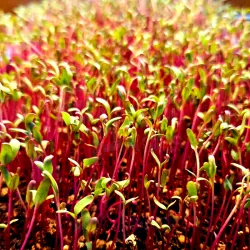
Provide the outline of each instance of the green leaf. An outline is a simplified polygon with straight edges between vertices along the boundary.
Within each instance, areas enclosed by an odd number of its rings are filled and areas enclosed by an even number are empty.
[[[69,161],[75,165],[75,166],[80,167],[79,163],[74,160],[70,158],[68,158]]]
[[[197,187],[195,182],[191,181],[190,180],[187,184],[187,189],[189,197],[193,197],[197,196]]]
[[[243,174],[246,175],[249,173],[249,170],[241,165],[236,163],[232,163],[230,164],[242,170]]]
[[[93,202],[94,198],[94,196],[93,195],[89,195],[85,197],[79,201],[78,201],[74,207],[74,214],[77,215],[87,206]]]
[[[210,178],[214,178],[215,177],[217,168],[214,156],[213,155],[209,155],[208,159],[209,161],[209,176]]]
[[[32,129],[35,125],[33,122],[33,121],[37,116],[37,115],[33,113],[30,113],[25,116],[25,122],[24,120],[25,124],[25,127],[27,131],[32,131]]]
[[[44,140],[42,140],[41,143],[42,148],[45,149],[46,149],[49,142],[50,141]]]
[[[69,113],[62,111],[61,114],[62,114],[62,118],[64,122],[66,125],[67,126],[69,126],[71,123],[71,118]]]
[[[215,105],[211,106],[204,116],[203,119],[205,123],[209,123],[214,115],[215,113],[215,106],[213,106]]]
[[[165,109],[167,102],[165,101],[161,101],[157,104],[156,113],[156,118],[159,118],[163,113]]]
[[[152,147],[151,150],[151,154],[155,160],[156,162],[158,167],[161,168],[161,164],[159,159],[155,153],[154,152]]]
[[[89,241],[85,243],[85,245],[87,248],[87,250],[92,250],[92,241]]]
[[[169,225],[165,224],[164,223],[161,227],[161,229],[170,231],[171,229]]]
[[[137,199],[138,199],[138,195],[137,197],[131,198],[127,200],[126,199],[125,205],[126,205],[131,202]]]
[[[197,149],[197,145],[198,145],[196,137],[192,130],[188,128],[187,131],[186,129],[187,135],[188,137],[192,148],[195,150]]]
[[[108,196],[114,191],[119,189],[119,188],[118,184],[114,183],[112,183],[111,187],[108,189],[106,189],[107,195]]]
[[[152,220],[151,223],[151,225],[159,229],[161,229],[160,225],[154,220]]]
[[[37,154],[35,150],[35,146],[33,141],[31,140],[29,140],[26,145],[26,152],[30,159],[31,158],[33,160],[35,160],[37,156]]]
[[[73,213],[69,211],[65,210],[57,210],[56,213],[60,214],[65,213],[69,214],[73,219],[76,219],[76,215]]]
[[[225,137],[225,141],[226,140],[231,144],[235,146],[238,144],[238,139],[230,137]]]
[[[174,130],[172,126],[168,126],[166,132],[166,141],[167,139],[168,143],[171,143],[173,139],[174,134]]]
[[[220,134],[224,133],[223,132],[223,130],[227,130],[229,126],[228,123],[224,122],[223,121],[220,125]]]
[[[238,116],[240,113],[240,112],[238,108],[237,109],[237,105],[236,107],[235,105],[230,103],[230,104],[227,105],[228,107],[234,110],[237,114]]]
[[[191,202],[196,202],[198,200],[198,196],[191,196],[190,199]]]
[[[35,165],[42,171],[44,170],[44,163],[40,161],[34,161]]]
[[[135,127],[132,127],[131,130],[131,145],[133,148],[136,142],[137,135],[137,131]]]
[[[203,84],[206,84],[207,80],[207,76],[205,71],[201,68],[199,68],[199,72],[200,78]]]
[[[11,177],[9,185],[10,190],[14,191],[15,190],[16,190],[19,184],[19,182],[20,178],[18,174],[15,174],[12,176]]]
[[[190,95],[191,95],[193,84],[194,86],[194,79],[193,78],[189,79],[189,80],[186,86],[183,88],[182,93],[182,98],[185,100],[183,101],[187,101]]]
[[[3,177],[9,189],[11,178],[10,173],[9,172],[5,166],[0,166],[0,169]]]
[[[94,192],[94,196],[96,197],[99,196],[103,196],[105,193],[104,189],[102,188],[96,188]]]
[[[233,159],[233,160],[238,161],[239,159],[239,153],[236,151],[232,149],[231,151],[231,155]]]
[[[119,196],[124,204],[125,204],[126,200],[125,202],[125,197],[124,196],[120,191],[116,190],[114,192]]]
[[[49,172],[51,174],[53,173],[53,169],[52,160],[54,156],[52,155],[48,155],[50,156],[46,156],[44,160],[44,164],[43,166],[44,170],[45,170]]]
[[[34,206],[33,199],[33,198],[31,190],[33,190],[35,188],[36,182],[33,180],[31,180],[28,185],[27,187],[26,194],[26,199],[25,199],[27,203],[29,208],[32,208],[33,204]]]
[[[162,132],[165,133],[167,129],[168,123],[168,119],[165,117],[164,117],[161,122],[161,127],[160,127]]]
[[[231,192],[233,188],[232,185],[232,180],[229,180],[232,178],[228,179],[227,176],[224,181],[224,187],[226,191],[230,190]]]
[[[97,162],[98,158],[99,157],[93,157],[89,158],[85,158],[83,161],[83,163],[84,167],[88,168],[89,167]]]
[[[2,143],[0,155],[0,162],[4,165],[6,165],[10,163],[14,158],[13,159],[13,154],[12,147],[7,143]]]
[[[38,188],[34,198],[34,203],[37,205],[41,205],[46,199],[49,191],[50,185],[50,180],[47,178],[46,178],[42,180]]]
[[[32,133],[34,138],[35,138],[36,142],[40,144],[42,142],[43,138],[41,133],[38,127],[36,126],[35,125],[32,129]]]
[[[111,116],[111,109],[109,103],[105,100],[101,98],[96,98],[96,101],[103,105],[104,106],[106,111],[109,118],[110,120]]]
[[[245,210],[246,209],[250,208],[250,198],[248,198],[247,197],[246,202],[244,206]]]
[[[43,175],[50,179],[51,184],[55,197],[58,197],[59,193],[59,189],[57,183],[52,175],[52,173],[51,173],[46,170],[44,170],[43,173]]]
[[[146,174],[144,178],[144,186],[146,190],[149,188],[150,184],[151,183],[155,182],[153,180],[149,180],[148,182],[148,174]]]
[[[0,224],[0,229],[5,229],[9,226],[7,224],[1,223]]]
[[[95,86],[96,80],[96,78],[94,77],[92,78],[86,82],[86,85],[88,89],[88,91],[92,92]]]
[[[79,177],[81,174],[81,169],[80,168],[76,166],[77,167],[74,167],[72,168],[73,174],[75,177]]]
[[[166,184],[168,180],[168,170],[167,169],[163,169],[162,171],[161,180],[161,185],[163,188]]]
[[[126,91],[124,87],[125,86],[119,85],[117,87],[117,93],[119,97],[120,97],[122,101],[124,101],[126,96]]]
[[[173,205],[176,203],[176,200],[172,202],[167,206],[167,210]],[[173,197],[172,196],[172,198],[173,198]]]
[[[162,209],[165,210],[167,210],[167,207],[163,204],[158,201],[154,195],[153,199],[156,205]]]
[[[85,209],[81,211],[82,225],[82,227],[83,229],[87,229],[87,227],[91,218],[89,211],[86,209]]]
[[[10,221],[10,225],[18,221],[20,219],[14,219]]]
[[[126,188],[129,184],[130,183],[130,179],[128,178],[126,179],[121,181],[117,181],[116,184],[118,184],[119,188],[122,189]]]
[[[11,139],[11,141],[9,143],[10,147],[11,145],[12,151],[12,155],[13,159],[16,157],[20,149],[20,142],[16,139]]]
[[[107,134],[108,130],[113,124],[114,123],[119,120],[123,118],[121,117],[116,117],[114,118],[113,118],[106,123],[106,132]]]
[[[111,178],[104,178],[101,183],[102,188],[105,189],[106,187],[108,182],[111,181]]]

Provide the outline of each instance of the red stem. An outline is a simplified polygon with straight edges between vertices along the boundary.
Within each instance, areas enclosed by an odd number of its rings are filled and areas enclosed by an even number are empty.
[[[30,223],[29,228],[24,241],[20,249],[20,250],[24,250],[29,238],[31,232],[35,221],[36,215],[38,209],[38,205],[35,205],[35,206],[32,218]]]
[[[234,207],[224,223],[221,228],[212,246],[211,250],[215,250],[221,236],[227,225],[232,217],[236,211],[238,207],[238,206],[240,203],[241,199],[238,199]],[[247,198],[247,195],[245,195],[243,199],[242,204],[244,204]]]

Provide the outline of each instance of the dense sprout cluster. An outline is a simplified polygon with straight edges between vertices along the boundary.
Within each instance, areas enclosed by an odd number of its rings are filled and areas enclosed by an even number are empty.
[[[5,239],[0,245],[2,249],[31,249],[33,245],[38,249],[119,249],[214,249],[226,247],[230,249],[246,249],[250,244],[250,174],[249,170],[250,154],[250,42],[249,38],[250,24],[242,16],[236,20],[235,12],[228,7],[211,1],[138,1],[127,0],[123,1],[49,1],[16,10],[16,14],[0,14],[0,188],[1,192],[0,211],[0,238]]]

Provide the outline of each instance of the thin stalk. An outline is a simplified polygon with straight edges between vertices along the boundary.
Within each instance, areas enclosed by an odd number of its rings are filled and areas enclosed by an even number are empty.
[[[221,204],[220,210],[218,214],[214,223],[214,225],[216,225],[219,219],[223,209],[224,208],[227,196],[227,191],[226,191],[223,198],[222,205]]]
[[[196,163],[197,167],[196,176],[196,184],[198,184],[198,180],[197,179],[199,178],[200,164],[199,155],[197,149],[193,150],[195,151]]]
[[[250,228],[250,206],[248,209],[248,228]],[[249,236],[248,244],[250,247],[250,238]]]
[[[8,208],[8,221],[7,226],[8,224],[7,231],[7,241],[6,246],[7,244],[7,249],[10,249],[10,224],[12,212],[12,199],[13,191],[11,190],[9,190]]]
[[[123,203],[122,219],[122,224],[123,238],[123,247],[126,239],[125,224],[125,203]]]
[[[111,246],[110,249],[114,249],[114,245],[117,239],[120,227],[121,217],[121,213],[122,215],[121,209],[122,203],[120,203],[119,206],[118,216],[117,221],[118,221],[115,235]]]
[[[17,187],[16,191],[19,198],[22,206],[26,213],[27,209],[23,200],[20,193],[19,189]]]
[[[60,249],[63,250],[63,232],[62,228],[61,215],[59,212],[57,215],[58,224],[58,228],[60,239]],[[57,210],[60,210],[60,201],[59,196],[56,200],[57,208]]]
[[[193,220],[194,220],[193,230],[192,239],[192,245],[191,249],[195,249],[195,245],[196,239],[195,241],[196,236],[195,238],[196,234],[196,230],[197,224],[196,226],[197,221],[196,216],[197,213],[196,208],[196,204],[194,201],[193,206],[193,211],[194,215],[192,216],[194,216]]]
[[[1,194],[3,180],[3,176],[1,172],[0,177],[0,192]]]
[[[118,170],[120,161],[119,158],[120,160],[123,148],[123,142],[120,148],[119,153],[116,159],[116,163],[115,168],[114,170],[112,179],[116,179],[117,177]]]
[[[147,139],[144,151],[143,162],[142,180],[142,187],[144,187],[144,179],[146,168],[147,153],[148,151],[150,140],[151,135],[153,131],[154,130],[150,129]],[[144,194],[144,188],[142,188],[141,191],[141,198],[143,198]]]
[[[239,163],[241,166],[242,164],[243,166],[242,161],[241,148],[238,146],[237,145],[237,149],[239,157]]]
[[[132,147],[132,156],[130,164],[129,173],[129,174],[131,180],[131,176],[133,168],[135,156],[135,147],[136,146]]]
[[[207,139],[203,144],[199,151],[199,155],[201,155],[202,152],[206,145],[214,136],[214,132],[215,133],[214,131]]]
[[[146,191],[147,199],[148,201],[149,213],[151,216],[151,206],[149,194],[147,189]]]
[[[215,148],[212,154],[214,156],[217,152],[221,143],[222,137],[220,136],[217,143]]]
[[[206,238],[205,243],[203,248],[206,249],[206,247],[209,237],[213,221],[214,213],[214,198],[215,200],[214,193],[214,177],[211,181],[212,183],[211,188],[211,192],[212,198],[211,196],[212,201],[211,216],[209,225]]]
[[[63,88],[61,89],[60,90],[60,97],[59,101],[60,100],[58,113],[57,114],[57,119],[55,129],[56,127],[55,134],[55,150],[59,149],[58,148],[58,144],[59,134],[57,130],[59,124],[61,112],[64,108],[65,97],[65,93]]]
[[[25,239],[20,249],[20,250],[24,250],[28,240],[34,224],[36,216],[38,209],[38,205],[35,205],[34,211],[32,217],[29,227],[28,231],[25,237]]]
[[[73,250],[76,250],[77,248],[78,233],[78,229],[77,231],[78,228],[77,219],[75,219],[74,224],[74,239],[73,246]]]
[[[234,207],[224,223],[221,228],[217,236],[216,237],[211,249],[212,250],[216,249],[216,247],[218,243],[221,236],[230,220],[236,211],[240,203],[241,199],[239,198],[236,203]],[[244,204],[247,198],[247,195],[245,195],[243,199],[242,204]]]
[[[243,210],[244,212],[244,207],[245,203],[244,203],[242,204],[241,205],[241,206],[238,217],[236,222],[237,226],[236,227],[234,236],[231,246],[230,250],[236,249],[235,248],[235,244],[238,233],[239,227],[241,223],[240,222],[241,217],[242,219]]]
[[[1,101],[0,103],[0,122],[2,122],[3,118],[2,106],[3,106]]]
[[[158,183],[156,196],[159,201],[160,186],[161,182],[161,167],[158,167]]]

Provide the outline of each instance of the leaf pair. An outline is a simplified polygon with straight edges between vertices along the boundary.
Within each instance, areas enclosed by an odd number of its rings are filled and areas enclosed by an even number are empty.
[[[2,165],[6,165],[13,161],[17,155],[20,148],[20,142],[16,139],[10,139],[12,140],[8,143],[2,143],[2,145],[0,155],[0,162]]]

